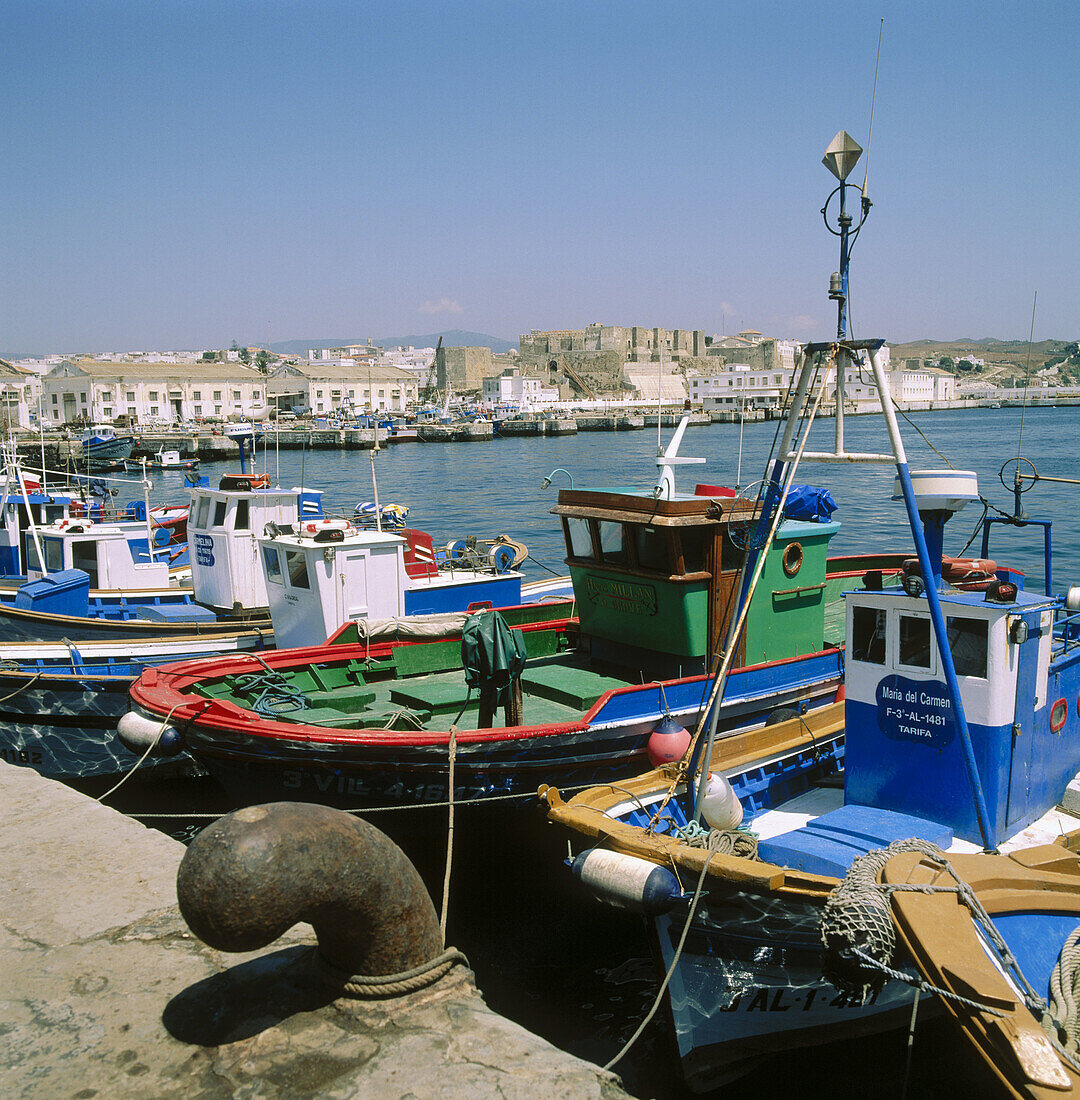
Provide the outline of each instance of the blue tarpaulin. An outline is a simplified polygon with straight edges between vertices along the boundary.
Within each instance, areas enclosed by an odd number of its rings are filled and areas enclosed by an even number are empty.
[[[793,520],[813,522],[828,522],[837,506],[827,489],[805,485],[791,487],[786,501],[784,512],[786,517]]]

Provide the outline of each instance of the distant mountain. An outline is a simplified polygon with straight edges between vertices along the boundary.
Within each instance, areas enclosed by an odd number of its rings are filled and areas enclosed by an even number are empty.
[[[434,347],[441,335],[445,347],[459,346],[488,347],[494,352],[505,352],[517,347],[517,343],[485,334],[460,330],[451,330],[446,332],[421,335],[391,336],[375,339],[374,344],[384,347],[399,346]],[[272,343],[272,351],[284,355],[300,355],[312,348],[338,347],[366,343],[370,337],[351,337],[353,338],[329,339],[293,340]]]
[[[481,333],[459,330],[452,330],[424,335],[395,336],[381,338],[376,342],[383,346],[405,346],[422,347],[435,346],[441,335],[444,346],[451,347],[465,346],[478,347],[485,346],[498,353],[505,352],[517,347],[517,341],[511,341]]]

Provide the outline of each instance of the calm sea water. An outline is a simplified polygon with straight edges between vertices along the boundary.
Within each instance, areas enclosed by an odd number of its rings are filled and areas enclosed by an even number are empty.
[[[558,473],[547,490],[539,488],[542,478],[557,466],[568,470],[577,487],[654,485],[656,428],[632,432],[579,433],[575,436],[498,439],[490,443],[400,444],[379,451],[376,462],[380,501],[408,504],[410,525],[429,531],[438,543],[472,534],[486,539],[504,533],[524,541],[537,561],[564,573],[561,529],[549,511],[568,478]],[[798,480],[830,488],[843,526],[831,545],[834,552],[910,546],[903,504],[892,501],[892,468],[803,462]],[[976,470],[981,493],[994,505],[1012,515],[1012,496],[997,479],[1002,463],[1018,454],[1020,409],[910,414],[914,424],[955,468]],[[744,486],[762,478],[777,424],[759,421],[743,425],[741,464],[739,424],[689,427],[680,454],[708,459],[704,465],[678,468],[677,484],[688,491],[697,482]],[[339,505],[350,513],[357,502],[372,499],[369,451],[283,451],[276,456],[270,436],[258,462],[284,485],[304,484],[325,490],[327,505]],[[1080,423],[1080,408],[1026,410],[1022,452],[1044,475],[1073,476]],[[1055,519],[1055,588],[1072,578],[1080,582],[1080,531],[1074,521],[1080,488],[1041,482],[1023,497],[1025,509],[1035,518]],[[991,555],[1032,572],[1031,585],[1042,582],[1041,529],[997,531],[992,534]],[[888,450],[881,416],[847,417],[844,434],[848,451]],[[982,513],[973,503],[952,520],[946,531],[946,552],[958,556]],[[900,423],[912,469],[944,468],[945,464],[904,420]],[[182,497],[182,473],[154,474],[155,499]],[[808,447],[823,449],[831,444],[833,420],[817,424]],[[220,463],[204,465],[202,472],[215,478],[235,467]],[[531,561],[525,571],[537,579],[546,573]],[[977,541],[967,553],[978,554]]]
[[[640,921],[582,902],[558,867],[563,841],[535,821],[528,842],[515,841],[482,821],[461,830],[456,849],[449,939],[468,953],[486,998],[495,1009],[584,1058],[603,1064],[617,1053],[648,1010],[657,985]],[[376,461],[380,500],[409,505],[409,524],[429,531],[438,543],[473,534],[485,539],[504,533],[528,543],[533,559],[525,570],[534,578],[565,571],[560,526],[548,512],[567,478],[560,473],[545,491],[540,480],[556,466],[568,470],[577,487],[654,484],[656,431],[581,433],[574,437],[495,440],[491,443],[403,444],[379,452]],[[906,1035],[894,1034],[770,1060],[723,1094],[768,1097],[797,1092],[810,1097],[898,1097],[904,1069]],[[910,544],[903,505],[892,500],[892,471],[887,467],[805,464],[798,480],[830,488],[843,526],[832,544],[833,552],[907,548]],[[1011,515],[1012,497],[997,480],[1000,466],[1019,452],[1021,414],[1017,409],[912,414],[914,423],[956,468],[976,470],[983,497]],[[740,432],[738,424],[688,428],[681,454],[707,458],[705,466],[678,469],[678,485],[751,483],[762,476],[777,427],[774,423],[751,423]],[[916,1033],[909,1096],[946,1097],[987,1095],[993,1086],[947,1022],[927,1021]],[[288,451],[275,456],[271,439],[263,466],[282,484],[324,488],[327,503],[351,512],[357,502],[372,499],[368,452]],[[1080,582],[1080,487],[1040,483],[1023,497],[1030,516],[1055,520],[1054,589]],[[1022,453],[1046,476],[1075,476],[1080,408],[1029,409],[1024,416]],[[682,1097],[662,1009],[618,1070],[637,1096]],[[1029,588],[1042,588],[1042,529],[995,529],[989,555],[1027,572]],[[849,451],[887,450],[883,421],[877,416],[847,419],[846,442]],[[959,556],[982,514],[973,503],[948,524],[945,552]],[[942,468],[946,463],[902,420],[909,461],[915,469]],[[181,494],[182,474],[155,475],[155,499],[177,499]],[[432,840],[428,882],[441,881],[444,833]],[[827,447],[834,423],[826,420],[815,431],[810,447]],[[221,464],[202,468],[214,479],[230,467]],[[977,540],[966,555],[978,555]]]

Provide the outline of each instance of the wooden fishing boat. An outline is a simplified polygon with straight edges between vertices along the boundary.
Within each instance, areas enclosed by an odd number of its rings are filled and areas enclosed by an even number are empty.
[[[1063,597],[1052,592],[1050,523],[1029,519],[1017,506],[1010,528],[1041,527],[1045,536],[1047,592],[1027,592],[1022,575],[988,560],[990,520],[984,514],[980,562],[944,559],[945,522],[968,501],[979,499],[976,475],[959,469],[910,471],[877,341],[841,339],[805,347],[765,496],[765,520],[787,500],[800,460],[891,465],[895,471],[893,498],[905,507],[918,564],[892,582],[879,578],[846,594],[843,702],[761,731],[731,735],[702,723],[682,760],[615,785],[597,786],[566,799],[552,785],[542,788],[550,819],[568,829],[577,852],[572,865],[584,888],[600,900],[643,913],[649,931],[683,1077],[693,1092],[707,1091],[784,1052],[901,1026],[911,1019],[913,969],[903,956],[887,972],[859,955],[866,924],[851,921],[852,936],[836,938],[822,922],[827,910],[843,909],[848,875],[895,841],[932,845],[953,859],[991,849],[1037,865],[1044,857],[1021,852],[1080,829],[1080,807],[1064,802],[1071,784],[1080,790],[1080,588]],[[851,454],[843,444],[844,379],[854,364],[872,375],[889,441],[881,453]],[[835,380],[834,447],[810,452],[807,442],[829,380]],[[850,156],[850,139],[841,132],[825,160]],[[834,288],[843,333],[847,270]],[[863,969],[854,980],[836,978],[838,958],[848,972],[854,958]],[[1016,930],[1045,929],[1043,922],[1020,915]],[[840,219],[844,265],[851,219]],[[935,961],[939,970],[950,965],[947,953]],[[1045,1081],[1063,1081],[1047,1068]]]
[[[274,643],[269,631],[235,630],[211,636],[190,633],[155,637],[149,640],[127,640],[0,643],[0,760],[33,768],[46,776],[66,780],[113,776],[131,771],[138,764],[136,780],[163,780],[200,773],[190,756],[162,756],[139,763],[140,754],[130,752],[116,736],[117,722],[129,709],[128,691],[135,678],[147,668],[160,663],[195,657],[223,657],[256,652]]]
[[[894,855],[879,872],[904,949],[930,985],[954,995],[939,998],[1009,1095],[1024,1100],[1080,1095],[1080,1059],[1073,1041],[1078,1030],[1076,988],[1080,963],[1080,857],[1058,843],[1014,851],[1011,855],[931,855],[916,852]]]
[[[257,670],[250,661],[191,662],[146,673],[132,688],[132,727],[156,734],[164,721],[184,746],[241,801],[299,797],[347,806],[416,803],[449,798],[534,797],[539,778],[554,775],[573,785],[624,778],[646,766],[651,738],[660,726],[694,725],[709,709],[713,679],[708,658],[724,634],[736,597],[741,557],[736,541],[756,516],[754,504],[702,485],[700,493],[677,493],[668,478],[678,440],[658,462],[663,472],[659,489],[561,490],[555,511],[563,526],[574,599],[560,614],[558,606],[502,613],[520,631],[527,660],[519,679],[521,704],[497,726],[466,683],[460,620],[442,641],[402,637],[392,616],[389,640],[379,638],[363,588],[336,583],[344,551],[275,534],[262,542],[283,609],[279,640],[323,617],[335,592],[355,589],[356,615],[326,643],[270,653]],[[764,565],[764,573],[718,721],[724,730],[757,727],[795,706],[808,711],[833,701],[840,683],[843,651],[826,641],[828,591],[899,572],[901,557],[842,558],[833,573],[827,565],[827,548],[838,522],[785,519]],[[295,591],[280,555],[292,553],[302,585]],[[448,775],[453,741],[454,780]]]

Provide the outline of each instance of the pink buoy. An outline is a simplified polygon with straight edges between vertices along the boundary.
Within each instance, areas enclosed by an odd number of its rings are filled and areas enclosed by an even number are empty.
[[[691,734],[669,715],[665,715],[649,736],[647,744],[647,754],[654,767],[679,760],[684,756],[690,744]]]

